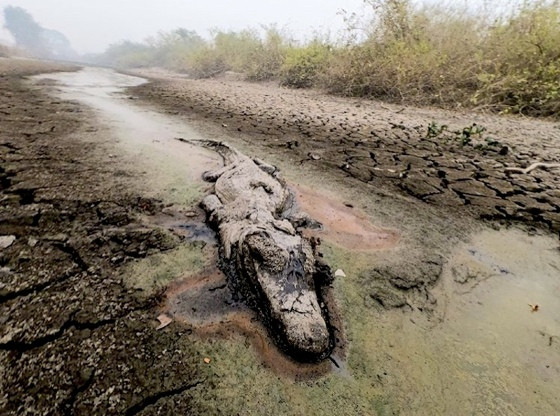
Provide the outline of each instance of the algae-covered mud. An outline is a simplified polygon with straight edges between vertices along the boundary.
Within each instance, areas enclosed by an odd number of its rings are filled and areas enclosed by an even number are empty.
[[[105,200],[113,198],[108,189],[142,195],[144,199],[117,199],[122,205],[96,204],[96,225],[88,230],[65,231],[93,236],[92,228],[103,227],[107,252],[84,243],[76,246],[88,263],[95,261],[104,273],[85,270],[86,282],[104,296],[98,298],[99,308],[73,315],[66,326],[51,328],[48,320],[34,322],[31,329],[48,328],[38,346],[32,338],[23,351],[12,351],[10,342],[1,345],[3,383],[0,404],[12,414],[41,413],[156,414],[425,415],[484,414],[509,415],[560,413],[560,317],[560,255],[558,239],[544,230],[483,223],[464,213],[413,198],[347,176],[347,171],[304,160],[285,146],[269,147],[253,135],[229,132],[222,119],[217,124],[196,116],[197,110],[177,109],[166,115],[150,101],[137,99],[123,88],[145,81],[102,69],[85,69],[80,72],[44,75],[18,87],[41,89],[46,101],[63,109],[85,111],[89,118],[78,137],[88,139],[88,151],[78,158],[80,144],[67,159],[82,162],[95,153],[95,165],[74,176],[81,196],[102,193]],[[228,287],[226,278],[219,268],[216,236],[204,225],[204,214],[196,205],[210,191],[201,179],[202,172],[219,167],[219,157],[212,152],[173,140],[178,137],[189,139],[223,139],[227,130],[227,140],[246,154],[278,166],[297,197],[299,206],[324,224],[323,230],[310,230],[331,269],[341,271],[327,291],[338,343],[328,360],[313,364],[296,363],[276,348],[255,313]],[[67,384],[55,383],[53,397],[62,397],[59,407],[50,407],[31,386],[17,390],[17,368],[31,378],[56,374],[52,362],[60,363]],[[19,296],[11,297],[7,325],[16,328],[24,343],[31,334],[23,315],[17,315]],[[106,299],[129,306],[105,317]],[[56,243],[61,236],[45,230],[39,246]],[[160,313],[173,319],[170,325],[156,331]],[[72,286],[56,298],[64,312]],[[115,289],[105,290],[100,282],[110,274]],[[45,103],[38,102],[34,106],[38,118]],[[18,233],[16,243],[33,244]],[[42,299],[41,284],[33,288],[38,299]],[[88,181],[98,176],[102,179],[94,188]],[[96,140],[103,142],[101,150],[93,151]],[[18,230],[2,228],[2,233],[13,235]],[[61,253],[78,260],[72,250]],[[118,187],[105,185],[118,178]],[[0,259],[16,256],[11,250]]]

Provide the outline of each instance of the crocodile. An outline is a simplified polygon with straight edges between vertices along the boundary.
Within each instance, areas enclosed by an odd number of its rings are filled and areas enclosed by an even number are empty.
[[[316,251],[314,241],[303,237],[299,231],[303,225],[318,225],[306,214],[296,209],[293,193],[279,175],[279,171],[275,167],[260,160],[250,158],[223,141],[196,141],[196,143],[215,150],[223,158],[223,168],[203,173],[203,180],[214,183],[213,192],[205,197],[200,206],[206,211],[209,224],[215,228],[219,237],[223,260],[235,269],[237,277],[244,281],[256,301],[258,312],[278,345],[293,357],[302,361],[317,361],[327,357],[333,345],[332,331],[328,322],[328,311],[321,300],[319,287],[333,280],[331,270]]]

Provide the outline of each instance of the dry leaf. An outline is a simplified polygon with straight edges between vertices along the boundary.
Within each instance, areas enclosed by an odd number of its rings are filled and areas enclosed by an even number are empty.
[[[342,269],[337,269],[334,274],[335,277],[346,277],[346,275]]]
[[[166,314],[162,314],[158,316],[157,319],[160,323],[160,325],[155,329],[158,330],[162,329],[169,325],[172,321],[172,319],[168,316]]]
[[[537,304],[534,305],[530,304],[528,305],[531,307],[531,311],[533,312],[537,312],[539,309],[539,305]]]
[[[209,364],[211,361],[211,359],[207,357],[203,359],[204,363]]]

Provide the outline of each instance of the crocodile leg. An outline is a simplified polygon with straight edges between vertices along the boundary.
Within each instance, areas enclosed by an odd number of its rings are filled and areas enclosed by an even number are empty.
[[[203,180],[209,182],[215,182],[227,171],[233,168],[233,164],[230,164],[218,169],[204,172],[202,176]]]
[[[223,205],[218,196],[214,194],[210,194],[203,199],[200,205],[204,210],[207,213],[208,221],[215,224],[219,223],[222,217]]]
[[[260,159],[256,158],[252,159],[256,165],[263,171],[268,174],[272,175],[277,172],[278,169],[274,166],[270,164],[268,164]]]

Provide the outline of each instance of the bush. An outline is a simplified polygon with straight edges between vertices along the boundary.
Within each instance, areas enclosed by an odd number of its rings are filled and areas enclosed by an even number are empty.
[[[273,27],[266,28],[265,39],[261,39],[257,32],[250,30],[246,30],[238,32],[231,32],[215,31],[211,43],[200,49],[190,56],[188,66],[191,74],[196,77],[211,77],[226,71],[232,71],[244,74],[247,79],[257,81],[270,79],[278,76],[283,61],[287,43],[279,31]]]
[[[508,15],[495,16],[495,12],[464,6],[419,5],[411,0],[365,0],[371,7],[372,17],[361,25],[355,18],[351,19],[346,41],[337,43],[315,39],[303,45],[296,45],[273,26],[264,28],[264,34],[250,29],[237,32],[213,31],[211,41],[202,40],[196,33],[180,29],[143,44],[124,43],[109,48],[104,57],[109,61],[126,66],[144,66],[157,64],[186,72],[196,77],[212,77],[229,70],[240,73],[250,80],[278,79],[281,84],[297,88],[318,87],[339,95],[366,97],[417,105],[436,105],[444,107],[478,107],[506,113],[521,113],[534,116],[560,116],[560,0],[526,0]]]
[[[535,116],[551,116],[560,114],[560,8],[558,2],[548,3],[543,1],[535,3],[526,3],[517,14],[502,22],[490,31],[484,45],[485,66],[479,75],[480,86],[471,98],[473,104],[504,112],[519,113]]]
[[[260,41],[258,45],[248,53],[248,58],[245,63],[241,68],[241,72],[245,73],[248,79],[258,81],[267,80],[278,77],[285,58],[286,51],[288,48],[288,42],[282,34],[273,26],[266,28],[264,41]]]
[[[477,52],[480,42],[480,23],[473,17],[461,12],[453,12],[435,7],[426,7],[415,11],[406,1],[392,1],[400,6],[394,4],[379,17],[366,40],[358,45],[346,45],[335,52],[322,78],[323,85],[331,92],[344,95],[361,96],[413,103],[453,105],[464,100],[464,91],[471,89],[477,83],[476,72],[476,63],[479,59]]]
[[[297,88],[308,88],[316,84],[319,74],[324,71],[332,52],[332,48],[327,44],[317,41],[303,47],[293,47],[287,50],[284,62],[280,71],[280,81],[282,85]]]
[[[190,54],[189,59],[186,65],[186,70],[193,78],[209,78],[220,74],[230,69],[229,68],[217,51],[209,46],[205,46]]]
[[[103,55],[95,60],[98,63],[105,65],[111,65],[123,68],[135,68],[148,67],[154,65],[154,54],[152,49],[148,45],[127,41],[125,41],[120,43],[111,45],[104,53]]]

